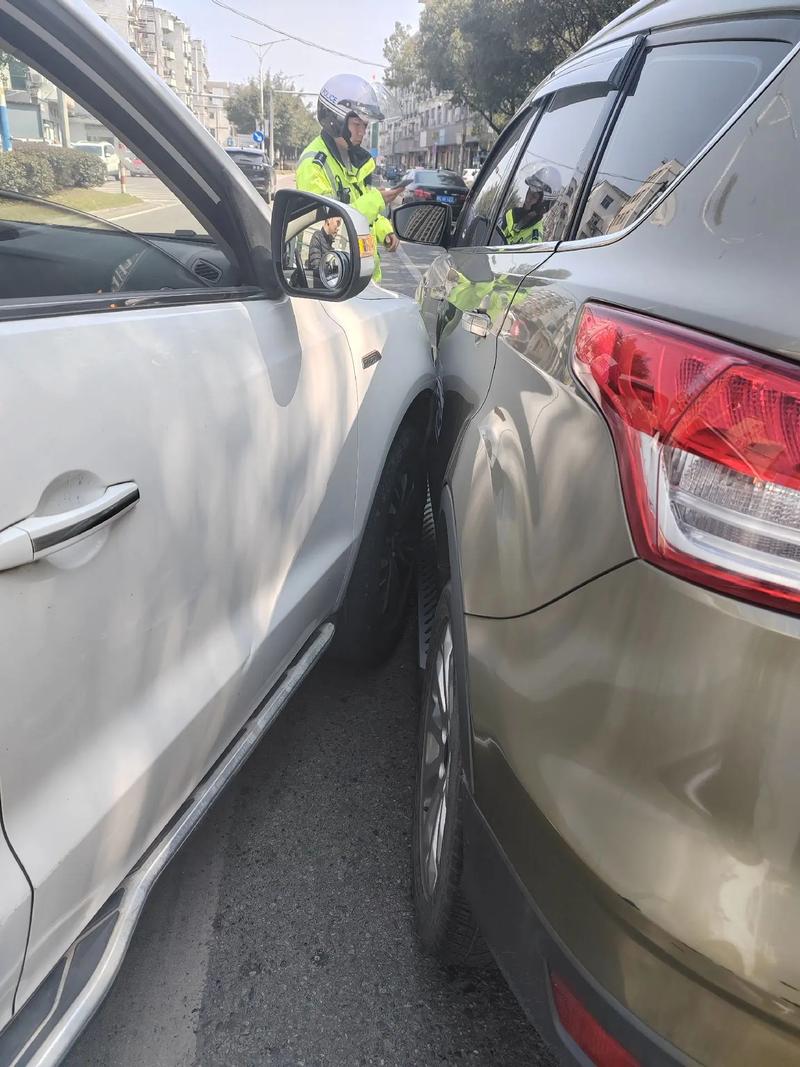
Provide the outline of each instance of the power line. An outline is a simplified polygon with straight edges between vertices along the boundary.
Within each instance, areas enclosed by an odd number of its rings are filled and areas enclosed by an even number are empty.
[[[368,60],[335,50],[279,29],[254,16],[240,10],[221,0],[211,0],[215,5],[233,13],[253,23],[268,29],[272,32],[280,34],[285,38],[329,54],[367,66],[388,69],[388,64]]]

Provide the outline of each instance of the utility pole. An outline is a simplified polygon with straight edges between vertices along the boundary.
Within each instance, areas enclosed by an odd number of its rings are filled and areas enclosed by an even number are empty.
[[[269,101],[269,159],[270,167],[274,168],[275,161],[274,138],[274,107],[273,78],[270,70]]]
[[[6,88],[6,76],[7,66],[3,63],[0,67],[0,151],[5,152],[10,152],[12,148],[12,143],[5,92]]]
[[[257,42],[234,35],[230,35],[235,39],[252,46],[258,57],[259,109],[259,127],[261,131],[265,131],[264,67],[264,59],[271,47],[288,39],[283,36],[269,42]],[[270,165],[274,165],[274,140],[273,136],[274,124],[272,84],[272,76],[270,70],[269,83],[269,127],[268,132]]]
[[[61,89],[57,87],[57,111],[62,147],[67,148],[70,146],[70,132],[67,102],[65,95]]]

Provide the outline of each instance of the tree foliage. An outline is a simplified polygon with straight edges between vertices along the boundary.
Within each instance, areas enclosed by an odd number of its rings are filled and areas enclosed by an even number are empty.
[[[627,0],[429,0],[421,14],[418,34],[398,23],[383,49],[390,66],[388,81],[395,87],[413,87],[424,90],[432,87],[451,94],[455,105],[465,105],[485,117],[496,131],[506,124],[539,81],[554,67],[627,6]]]
[[[302,148],[317,134],[318,126],[300,96],[288,95],[284,92],[274,92],[275,147],[283,154]],[[259,128],[260,93],[257,79],[252,79],[233,94],[226,109],[229,120],[243,133]],[[268,120],[268,104],[270,77],[274,90],[294,90],[294,84],[279,73],[265,77],[264,97],[265,124]]]

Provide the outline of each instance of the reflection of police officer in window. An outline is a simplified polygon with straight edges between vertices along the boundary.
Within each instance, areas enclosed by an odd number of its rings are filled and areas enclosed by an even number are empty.
[[[543,240],[543,217],[556,200],[561,187],[561,179],[558,171],[553,166],[544,166],[537,169],[525,179],[526,193],[525,200],[521,207],[513,207],[508,210],[500,226],[500,231],[507,244],[521,244],[532,243]]]

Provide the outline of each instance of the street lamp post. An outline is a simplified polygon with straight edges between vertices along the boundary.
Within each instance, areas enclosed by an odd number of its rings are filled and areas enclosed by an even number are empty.
[[[264,59],[271,47],[288,39],[283,36],[269,42],[257,42],[234,35],[230,35],[235,39],[248,44],[255,50],[258,57],[259,103],[259,124],[263,133],[265,127],[264,74],[263,72]],[[268,129],[270,166],[274,166],[274,141],[273,134],[274,126],[272,77],[270,72],[269,99],[269,125]]]

